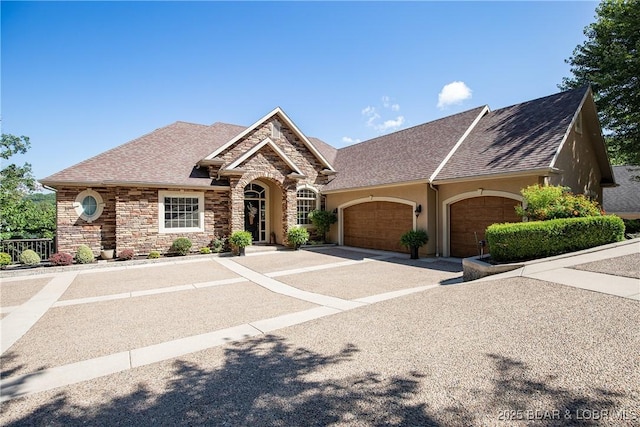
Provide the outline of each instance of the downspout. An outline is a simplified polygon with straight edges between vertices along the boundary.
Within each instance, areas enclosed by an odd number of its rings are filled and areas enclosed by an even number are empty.
[[[436,236],[435,235],[436,243],[436,252],[435,256],[438,257],[440,256],[439,251],[439,210],[440,212],[439,205],[439,192],[438,188],[433,185],[431,181],[429,183],[430,188],[435,192],[436,200],[435,224]]]

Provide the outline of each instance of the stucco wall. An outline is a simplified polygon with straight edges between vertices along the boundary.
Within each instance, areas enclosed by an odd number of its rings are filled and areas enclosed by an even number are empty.
[[[428,193],[430,191],[427,184],[412,184],[409,185],[369,189],[327,194],[326,203],[326,209],[331,211],[347,203],[360,199],[370,199],[384,197],[401,199],[416,203],[416,205],[422,205],[422,213],[416,218],[416,226],[427,230],[430,237],[429,243],[420,249],[420,255],[424,256],[435,253],[435,240],[433,236],[435,231],[435,226],[433,221],[429,221],[429,215],[432,210],[429,206],[429,200]],[[333,242],[340,242],[340,224],[337,223],[332,226],[328,236],[329,240]],[[435,196],[431,195],[431,202],[434,203]]]
[[[469,182],[452,183],[439,185],[439,216],[438,251],[440,255],[449,256],[449,205],[458,201],[474,197],[478,197],[490,195],[501,197],[516,198],[520,197],[520,190],[527,186],[537,184],[542,182],[542,177],[534,176],[522,176],[509,178],[478,180]]]
[[[583,120],[583,130],[581,134],[572,129],[557,159],[555,166],[561,170],[559,174],[550,176],[549,183],[553,185],[569,186],[575,194],[584,194],[593,197],[600,203],[602,202],[601,174],[590,136],[589,122]]]

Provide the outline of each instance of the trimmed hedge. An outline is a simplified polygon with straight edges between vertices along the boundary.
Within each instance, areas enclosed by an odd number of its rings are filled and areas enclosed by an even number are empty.
[[[589,248],[618,241],[624,240],[624,223],[618,216],[598,216],[517,223],[494,224],[488,227],[485,234],[489,245],[492,258],[498,262],[510,262],[547,257]]]

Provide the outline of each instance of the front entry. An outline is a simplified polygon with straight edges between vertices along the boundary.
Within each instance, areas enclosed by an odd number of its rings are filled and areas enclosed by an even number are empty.
[[[252,234],[253,242],[266,242],[267,231],[266,222],[266,188],[256,183],[251,183],[244,188],[244,212],[245,216],[244,223],[244,229]]]

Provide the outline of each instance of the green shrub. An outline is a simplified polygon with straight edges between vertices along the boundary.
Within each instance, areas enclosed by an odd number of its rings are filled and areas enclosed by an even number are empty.
[[[525,216],[531,220],[548,220],[562,218],[582,217],[593,216],[601,216],[602,212],[600,207],[596,201],[591,200],[583,195],[576,195],[570,192],[569,187],[532,185],[521,190],[523,198],[523,205],[527,207],[516,206],[516,213],[521,216]]]
[[[302,245],[306,243],[309,239],[309,234],[306,228],[300,227],[293,227],[288,230],[287,235],[287,240],[296,250]]]
[[[160,252],[156,251],[151,251],[148,255],[147,259],[156,259],[160,258],[161,255]]]
[[[408,248],[415,247],[420,247],[424,245],[428,242],[428,235],[426,231],[422,229],[415,230],[411,230],[405,233],[401,236],[400,241],[401,245]]]
[[[90,263],[94,262],[94,255],[92,251],[88,246],[84,245],[80,245],[77,250],[76,254],[75,259],[78,264],[83,264]]]
[[[118,259],[123,260],[129,260],[133,259],[135,255],[133,250],[131,249],[123,249],[119,254]]]
[[[251,233],[247,231],[235,231],[229,238],[229,243],[236,247],[241,248],[248,246],[252,244],[253,238]]]
[[[49,261],[53,266],[63,266],[72,265],[73,263],[73,258],[71,254],[65,253],[59,252],[61,253],[56,253],[50,256]]]
[[[189,238],[181,237],[174,240],[174,241],[171,247],[171,252],[177,253],[179,255],[183,256],[188,254],[192,246],[192,243]]]
[[[228,239],[225,237],[219,237],[215,235],[214,236],[214,237],[210,243],[210,246],[214,252],[219,253],[223,251],[225,247],[226,243]]]
[[[499,262],[507,262],[541,258],[589,248],[622,240],[624,239],[624,225],[622,220],[615,216],[592,216],[592,217],[560,219],[519,223],[493,224],[486,229],[486,236],[492,258]]]
[[[323,241],[326,240],[326,233],[330,230],[330,226],[336,222],[337,222],[337,216],[333,212],[322,210],[314,210],[309,213],[308,217],[316,229],[316,232],[322,237]]]
[[[211,249],[208,247],[203,247],[201,248],[200,249],[200,253],[203,254],[211,254]]]
[[[21,263],[28,266],[34,266],[39,264],[41,260],[40,256],[35,252],[35,251],[27,249],[29,250],[25,250],[21,253],[19,258]]]
[[[0,252],[0,267],[3,267],[7,265],[10,265],[12,262],[11,256],[7,253],[3,252]]]

